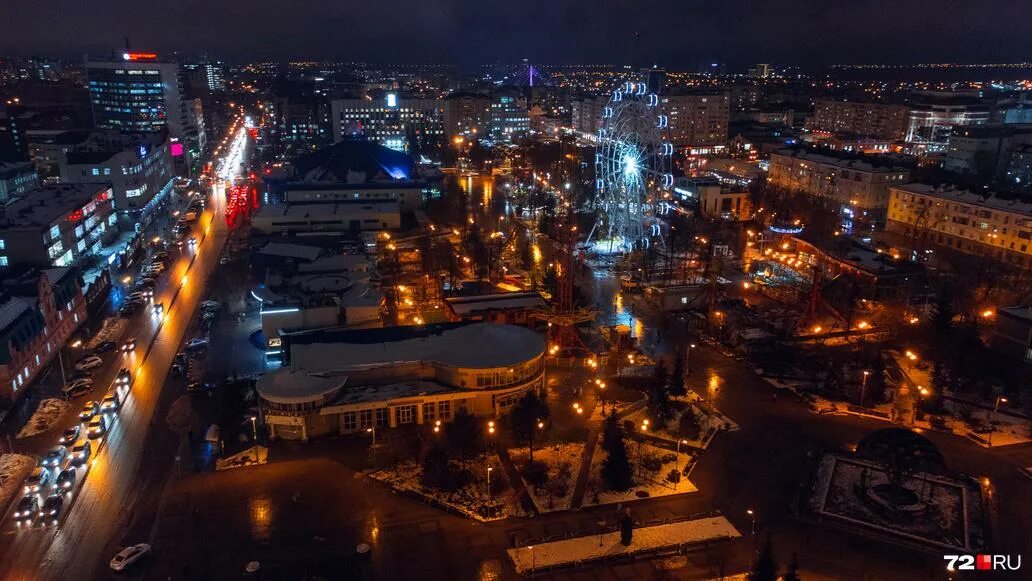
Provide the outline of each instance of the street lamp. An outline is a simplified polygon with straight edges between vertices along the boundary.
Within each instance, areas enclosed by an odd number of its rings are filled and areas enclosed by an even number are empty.
[[[252,415],[253,416],[249,416],[249,421],[250,420],[252,424],[253,436],[253,443],[256,447],[257,445],[256,416]]]
[[[440,432],[441,426],[441,420],[436,420],[434,426],[433,431],[435,434]]]
[[[1001,403],[1007,403],[1007,398],[1001,395],[996,397],[996,398],[992,414],[990,418],[990,431],[988,439],[988,446],[991,447],[992,445],[992,438],[995,431],[995,426],[994,422],[995,420],[996,414]]]
[[[680,467],[680,446],[683,444],[687,445],[688,444],[687,440],[682,439],[677,442],[677,448],[675,458],[675,468],[679,471],[679,476],[675,483],[675,492],[678,488],[679,482],[681,478],[680,477],[682,473]]]
[[[752,509],[747,509],[747,513],[750,518],[751,524],[750,542],[751,548],[751,553],[755,555],[755,541],[756,523],[755,514]]]
[[[863,370],[863,376],[861,389],[859,403],[859,407],[861,408],[863,407],[863,403],[866,385],[870,372],[869,370]]]
[[[489,499],[493,497],[491,490],[491,473],[493,469],[492,467],[488,466],[486,471],[487,477],[487,487],[488,495]]]

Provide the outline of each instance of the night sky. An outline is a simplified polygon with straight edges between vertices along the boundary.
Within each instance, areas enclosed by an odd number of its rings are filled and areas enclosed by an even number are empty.
[[[134,48],[160,51],[181,50],[243,59],[300,56],[386,63],[442,62],[466,66],[527,58],[544,64],[653,62],[672,68],[695,68],[699,62],[720,61],[739,68],[759,61],[808,66],[836,63],[979,62],[1032,60],[1032,0],[531,0],[211,0],[0,0],[0,53],[77,55],[87,51],[104,53],[122,45],[127,34]],[[633,33],[640,32],[639,56],[635,59]]]

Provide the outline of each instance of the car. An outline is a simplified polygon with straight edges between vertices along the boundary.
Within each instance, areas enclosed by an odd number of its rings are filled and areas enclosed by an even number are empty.
[[[218,312],[213,310],[204,310],[201,315],[201,321],[215,320],[218,316]]]
[[[94,383],[92,379],[84,378],[71,381],[61,389],[66,398],[75,398],[84,395],[93,389]]]
[[[189,239],[189,244],[192,245],[196,245],[197,243],[197,237],[195,236],[191,236]]]
[[[221,308],[221,304],[217,301],[208,299],[210,300],[201,301],[200,306],[201,308],[206,310],[211,309],[217,309]]]
[[[219,265],[225,265],[229,263],[231,259],[227,256],[221,256],[219,260]]]
[[[40,496],[36,494],[26,494],[19,502],[14,513],[14,518],[19,525],[31,522],[41,508],[42,505]]]
[[[52,447],[41,460],[41,465],[50,468],[58,467],[64,460],[67,455],[67,448],[63,445],[57,445],[59,446]]]
[[[159,251],[154,253],[152,257],[154,260],[165,261],[170,260],[170,254],[166,251]]]
[[[196,393],[209,392],[214,391],[215,387],[212,383],[194,381],[189,383],[186,389],[188,393]]]
[[[179,377],[183,375],[184,369],[183,365],[179,363],[176,363],[171,366],[170,372],[173,377]]]
[[[162,303],[156,303],[153,307],[153,313],[156,315],[161,315],[164,311],[164,304]]]
[[[119,310],[119,314],[125,317],[131,316],[137,313],[143,307],[143,303],[125,303]]]
[[[90,439],[97,439],[102,437],[107,433],[108,427],[108,421],[104,415],[97,415],[92,418],[87,426],[87,437]]]
[[[128,295],[127,298],[128,301],[136,302],[137,301],[144,301],[148,298],[147,294],[143,291],[135,291]]]
[[[145,276],[138,279],[135,285],[140,288],[152,288],[156,286],[157,282],[155,278]]]
[[[70,464],[73,466],[80,466],[89,461],[92,451],[92,443],[87,439],[82,439],[72,448]]]
[[[61,445],[68,446],[72,445],[76,441],[77,441],[81,433],[81,424],[75,424],[63,432],[59,442]]]
[[[60,490],[66,492],[71,490],[75,485],[77,474],[77,470],[72,466],[61,471],[58,475],[55,481],[55,487]]]
[[[77,362],[74,366],[76,370],[90,370],[103,366],[103,360],[99,357],[95,355],[90,355]]]
[[[63,507],[63,497],[61,493],[51,495],[44,501],[43,506],[39,511],[38,515],[43,524],[57,525],[59,520],[61,511]]]
[[[194,350],[198,350],[204,348],[208,345],[208,339],[204,337],[196,337],[189,340],[185,345],[185,349],[189,351]]]
[[[122,368],[118,373],[115,379],[115,384],[122,386],[127,386],[131,382],[132,376],[131,371],[127,368]]]
[[[104,341],[97,346],[94,350],[95,354],[105,353],[114,350],[117,346],[116,342],[110,341]]]
[[[136,346],[136,337],[130,337],[123,342],[122,349],[123,353],[129,353],[135,350]]]
[[[79,414],[79,419],[83,422],[87,422],[93,418],[99,411],[99,404],[95,401],[90,400],[86,403]]]
[[[39,493],[41,489],[51,481],[52,477],[52,473],[49,468],[42,466],[37,466],[26,480],[22,490],[26,494],[32,494]]]
[[[118,411],[120,404],[116,393],[109,393],[101,400],[100,408],[102,413],[113,413]]]
[[[145,543],[141,543],[124,548],[118,552],[111,560],[109,564],[111,569],[115,571],[122,571],[129,567],[146,556],[151,552],[151,546]]]

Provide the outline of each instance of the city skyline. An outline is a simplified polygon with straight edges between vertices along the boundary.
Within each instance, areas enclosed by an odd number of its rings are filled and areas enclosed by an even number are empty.
[[[165,52],[206,53],[232,59],[311,58],[390,63],[445,63],[466,67],[527,58],[534,62],[561,64],[603,63],[663,66],[688,70],[716,61],[737,69],[758,62],[778,62],[810,68],[834,64],[915,64],[925,62],[1020,62],[1032,55],[1032,42],[1021,27],[1028,9],[1000,0],[977,3],[935,3],[919,0],[895,3],[891,19],[875,1],[854,2],[847,6],[821,6],[801,0],[778,4],[747,2],[729,6],[707,1],[688,8],[669,0],[658,0],[647,6],[615,1],[606,6],[575,0],[558,9],[551,3],[534,1],[517,6],[497,5],[489,7],[458,0],[413,5],[395,0],[370,5],[344,6],[322,1],[292,7],[288,12],[276,3],[263,0],[238,7],[231,3],[192,3],[159,7],[100,0],[88,5],[68,2],[20,6],[0,26],[0,52],[28,54],[101,54],[123,47],[127,39],[133,48]]]

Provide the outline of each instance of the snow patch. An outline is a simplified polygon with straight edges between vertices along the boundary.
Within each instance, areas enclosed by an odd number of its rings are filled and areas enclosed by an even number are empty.
[[[32,416],[15,436],[18,439],[26,438],[40,434],[50,430],[71,408],[71,404],[65,400],[54,398],[49,398],[41,401],[40,404]]]

